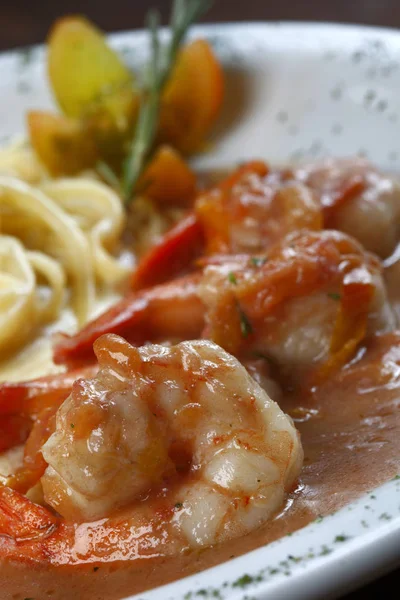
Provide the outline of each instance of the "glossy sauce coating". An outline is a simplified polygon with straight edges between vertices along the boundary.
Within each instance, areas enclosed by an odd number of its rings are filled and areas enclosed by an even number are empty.
[[[130,531],[122,527],[123,513],[113,519],[78,525],[59,525],[56,532],[51,534],[52,522],[44,524],[42,540],[36,542],[26,541],[14,546],[9,539],[1,538],[0,553],[8,555],[9,559],[24,550],[27,561],[44,561],[32,565],[35,570],[34,583],[31,570],[24,571],[23,564],[10,562],[5,567],[9,575],[4,579],[7,587],[0,592],[0,599],[34,597],[37,590],[55,591],[53,564],[57,573],[56,599],[82,598],[115,599],[162,584],[214,565],[259,547],[305,525],[320,515],[329,514],[374,487],[396,475],[400,469],[400,443],[398,437],[400,418],[398,407],[400,399],[400,334],[392,333],[373,338],[359,351],[356,359],[313,394],[305,398],[286,397],[281,400],[281,407],[296,419],[296,424],[301,433],[305,456],[305,463],[297,488],[289,498],[285,510],[271,522],[246,537],[199,552],[184,552],[173,558],[154,552],[154,547],[141,545],[141,538],[132,538]],[[153,524],[154,544],[158,544],[157,529]],[[102,563],[106,548],[109,564]],[[109,543],[114,544],[115,552],[109,553]],[[14,592],[20,592],[22,581],[24,592],[13,596]],[[168,548],[168,540],[164,539],[164,547]]]

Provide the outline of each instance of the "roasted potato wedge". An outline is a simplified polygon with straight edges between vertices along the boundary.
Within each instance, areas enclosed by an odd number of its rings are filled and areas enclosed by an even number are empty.
[[[86,19],[79,16],[64,17],[57,21],[51,30],[48,41],[48,71],[53,91],[56,99],[64,113],[70,117],[80,117],[85,114],[91,105],[99,103],[103,97],[109,97],[128,86],[132,87],[132,74],[124,64],[117,53],[108,45],[102,32]]]

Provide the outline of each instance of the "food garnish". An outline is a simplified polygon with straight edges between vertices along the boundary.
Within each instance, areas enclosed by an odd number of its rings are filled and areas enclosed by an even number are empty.
[[[195,177],[180,154],[187,155],[200,150],[205,139],[220,110],[223,96],[223,79],[222,70],[208,42],[200,39],[183,46],[190,27],[212,4],[212,0],[175,0],[172,8],[169,40],[165,46],[161,43],[159,30],[160,18],[158,11],[150,11],[146,20],[149,30],[151,43],[149,64],[145,71],[143,89],[139,85],[139,78],[130,71],[116,51],[108,45],[101,31],[85,18],[73,16],[60,19],[53,27],[48,40],[48,70],[52,91],[64,115],[55,115],[42,111],[30,111],[27,118],[31,144],[51,175],[74,175],[88,168],[95,168],[100,176],[130,204],[135,191],[147,194],[156,201],[168,202],[178,197],[183,204],[192,198],[195,188]],[[171,182],[172,178],[180,184],[179,190]]]

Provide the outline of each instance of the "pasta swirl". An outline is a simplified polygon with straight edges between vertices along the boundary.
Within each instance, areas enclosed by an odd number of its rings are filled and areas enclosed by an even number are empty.
[[[15,237],[0,235],[0,352],[23,342],[29,335],[35,327],[46,323],[57,316],[62,304],[65,281],[65,275],[61,266],[53,259],[39,252],[26,251],[20,242]],[[50,291],[44,298],[38,293],[36,273],[46,281]]]
[[[64,307],[70,306],[75,314],[77,327],[82,326],[91,316],[97,299],[114,290],[129,275],[129,268],[114,256],[125,224],[125,214],[119,197],[108,187],[91,176],[66,179],[50,179],[37,161],[30,148],[19,144],[0,152],[0,352],[22,345],[35,329],[58,320]],[[29,168],[24,166],[24,160],[29,159]]]
[[[128,269],[114,258],[110,252],[117,244],[121,234],[124,223],[124,212],[120,199],[109,187],[96,181],[82,178],[72,178],[45,182],[40,188],[74,219],[79,226],[86,234],[90,244],[95,275],[99,282],[108,286],[115,286],[128,275]]]
[[[23,217],[26,230],[37,227],[44,230],[43,251],[52,256],[62,264],[68,277],[71,289],[71,304],[77,316],[78,324],[82,324],[87,320],[94,297],[94,281],[92,269],[90,247],[88,241],[73,219],[62,210],[40,190],[14,178],[0,176],[0,208],[7,206],[13,212],[20,213]]]

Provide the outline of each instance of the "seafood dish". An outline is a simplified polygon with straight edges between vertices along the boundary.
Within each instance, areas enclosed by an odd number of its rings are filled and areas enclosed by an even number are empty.
[[[277,540],[335,511],[398,475],[400,468],[400,290],[400,179],[359,156],[318,159],[277,165],[261,156],[205,175],[192,166],[191,157],[209,150],[208,140],[223,111],[225,73],[217,54],[207,39],[186,39],[187,30],[208,6],[204,0],[175,1],[167,40],[160,34],[157,12],[149,13],[150,60],[141,73],[134,73],[93,24],[78,15],[57,20],[48,37],[46,61],[50,84],[60,112],[29,110],[26,137],[0,148],[0,599],[121,599],[201,571]]]

